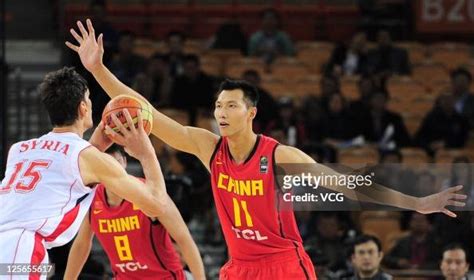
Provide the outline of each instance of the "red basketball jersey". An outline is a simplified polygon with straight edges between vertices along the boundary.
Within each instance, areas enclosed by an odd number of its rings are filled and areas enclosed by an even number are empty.
[[[220,139],[211,158],[210,165],[213,193],[217,211],[229,251],[229,255],[234,259],[251,261],[278,253],[288,252],[302,246],[302,240],[299,233],[293,212],[289,211],[280,211],[279,207],[281,203],[281,194],[278,190],[274,173],[274,166],[275,162],[274,155],[278,142],[271,138],[259,134],[252,152],[244,163],[237,165],[231,157],[226,136]]]
[[[116,279],[181,279],[183,269],[178,255],[165,228],[157,221],[153,221],[131,203],[125,200],[118,206],[112,207],[108,205],[104,186],[100,183],[97,187],[96,194],[90,210],[90,219],[91,227],[108,256],[110,262]]]

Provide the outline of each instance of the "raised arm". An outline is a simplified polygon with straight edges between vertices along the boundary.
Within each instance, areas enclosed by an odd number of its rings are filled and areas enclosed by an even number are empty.
[[[150,216],[158,216],[164,213],[168,207],[168,202],[165,184],[162,172],[151,143],[143,128],[143,124],[140,112],[138,114],[138,128],[135,128],[131,117],[127,110],[122,111],[127,119],[129,129],[119,122],[116,116],[112,114],[112,118],[115,124],[119,129],[121,134],[114,132],[110,127],[106,126],[107,133],[114,134],[114,138],[124,145],[125,150],[132,156],[139,160],[142,166],[146,179],[145,183],[127,173],[123,167],[111,156],[101,152],[95,147],[91,146],[82,152],[79,159],[79,163],[82,177],[85,184],[98,183],[102,183],[113,192],[125,199],[134,203]]]
[[[94,235],[91,229],[88,217],[86,216],[83,221],[80,228],[78,233],[73,243],[68,257],[66,269],[64,276],[64,280],[73,280],[78,279],[79,275],[82,270],[85,263],[89,255],[91,250],[93,237]]]
[[[181,251],[184,261],[188,266],[195,280],[201,280],[205,279],[205,275],[204,266],[198,248],[193,239],[182,217],[175,204],[174,204],[169,197],[169,207],[166,213],[158,218],[161,224],[165,227],[167,231],[174,240]]]
[[[350,199],[392,206],[415,211],[425,214],[437,212],[441,212],[452,217],[456,217],[456,214],[446,208],[448,206],[456,206],[461,207],[466,204],[458,200],[465,200],[468,196],[456,193],[461,190],[462,186],[453,187],[441,192],[421,198],[410,196],[394,190],[375,183],[369,186],[357,187],[353,190],[344,185],[338,185],[339,180],[334,180],[334,184],[322,186],[335,191],[340,192]],[[331,176],[346,176],[322,164],[317,163],[312,158],[296,148],[288,146],[280,145],[275,152],[275,156],[276,164],[304,164],[302,170],[297,173],[305,172],[309,172],[313,174],[323,174]]]
[[[92,73],[94,77],[109,96],[113,98],[118,95],[123,94],[133,96],[144,100],[144,97],[117,79],[109,69],[103,64],[102,59],[104,51],[102,34],[99,35],[97,39],[91,22],[88,18],[87,23],[87,31],[80,21],[77,22],[80,33],[80,35],[73,29],[70,30],[79,45],[79,47],[69,42],[65,42],[67,46],[78,53],[82,63],[87,70]],[[155,124],[151,133],[175,149],[196,155],[203,163],[207,166],[215,146],[219,137],[207,130],[199,128],[184,126],[175,121],[153,108],[153,120]]]

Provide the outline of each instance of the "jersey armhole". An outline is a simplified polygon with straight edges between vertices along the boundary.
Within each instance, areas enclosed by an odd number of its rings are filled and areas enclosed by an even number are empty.
[[[275,158],[276,151],[277,147],[281,144],[277,143],[273,149],[272,152],[272,165],[274,180],[276,188],[278,191],[283,193],[283,191],[282,187],[279,183],[277,173],[277,166]]]
[[[222,137],[220,137],[218,142],[217,142],[214,150],[211,156],[209,163],[209,168],[211,168],[212,163],[218,150],[220,147],[222,141]]]

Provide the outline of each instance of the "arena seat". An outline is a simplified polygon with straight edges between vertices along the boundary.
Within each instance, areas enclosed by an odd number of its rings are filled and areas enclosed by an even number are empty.
[[[435,162],[438,163],[443,164],[452,163],[453,160],[457,157],[467,157],[472,161],[474,162],[474,150],[470,149],[441,149],[436,152],[435,158]]]
[[[338,149],[338,159],[339,163],[350,166],[354,165],[365,164],[374,164],[378,162],[378,153],[376,149],[368,147],[360,147],[360,148]],[[358,165],[353,167],[359,167]]]
[[[394,76],[388,80],[387,85],[387,89],[390,95],[391,99],[402,100],[408,100],[410,101],[418,98],[424,95],[428,95],[426,89],[422,83],[407,76]]]
[[[425,164],[430,162],[430,159],[424,150],[420,148],[401,148],[400,151],[402,155],[403,159],[403,163],[404,165],[413,166],[417,166]]]
[[[407,50],[409,55],[409,59],[412,64],[420,63],[421,62],[426,59],[427,53],[427,51],[426,46],[420,43],[411,41],[406,41],[402,42],[396,42],[395,44],[396,46]]]
[[[432,59],[445,65],[449,69],[453,69],[465,63],[471,59],[470,50],[469,46],[467,44],[448,42],[444,42],[440,43],[435,43],[430,46],[430,51]]]
[[[366,234],[371,234],[379,238],[382,244],[382,249],[385,254],[388,250],[389,244],[389,239],[388,237],[392,234],[401,232],[400,223],[400,212],[386,211],[363,211],[360,216],[360,223],[362,232]]]
[[[413,78],[423,84],[428,85],[433,82],[442,81],[449,81],[449,74],[447,68],[441,63],[432,60],[428,60],[416,65],[413,68]]]

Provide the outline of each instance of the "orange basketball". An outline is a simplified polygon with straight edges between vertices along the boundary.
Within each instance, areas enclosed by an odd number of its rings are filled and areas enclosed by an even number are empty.
[[[124,95],[120,95],[110,100],[104,109],[102,116],[103,123],[111,128],[116,132],[120,132],[118,128],[113,121],[111,115],[114,113],[123,125],[128,128],[128,124],[125,116],[122,109],[127,109],[130,114],[135,125],[137,128],[138,117],[136,112],[140,111],[142,117],[144,130],[148,135],[151,133],[153,122],[152,110],[152,106],[147,102],[134,97]],[[111,139],[115,142],[112,136]]]

